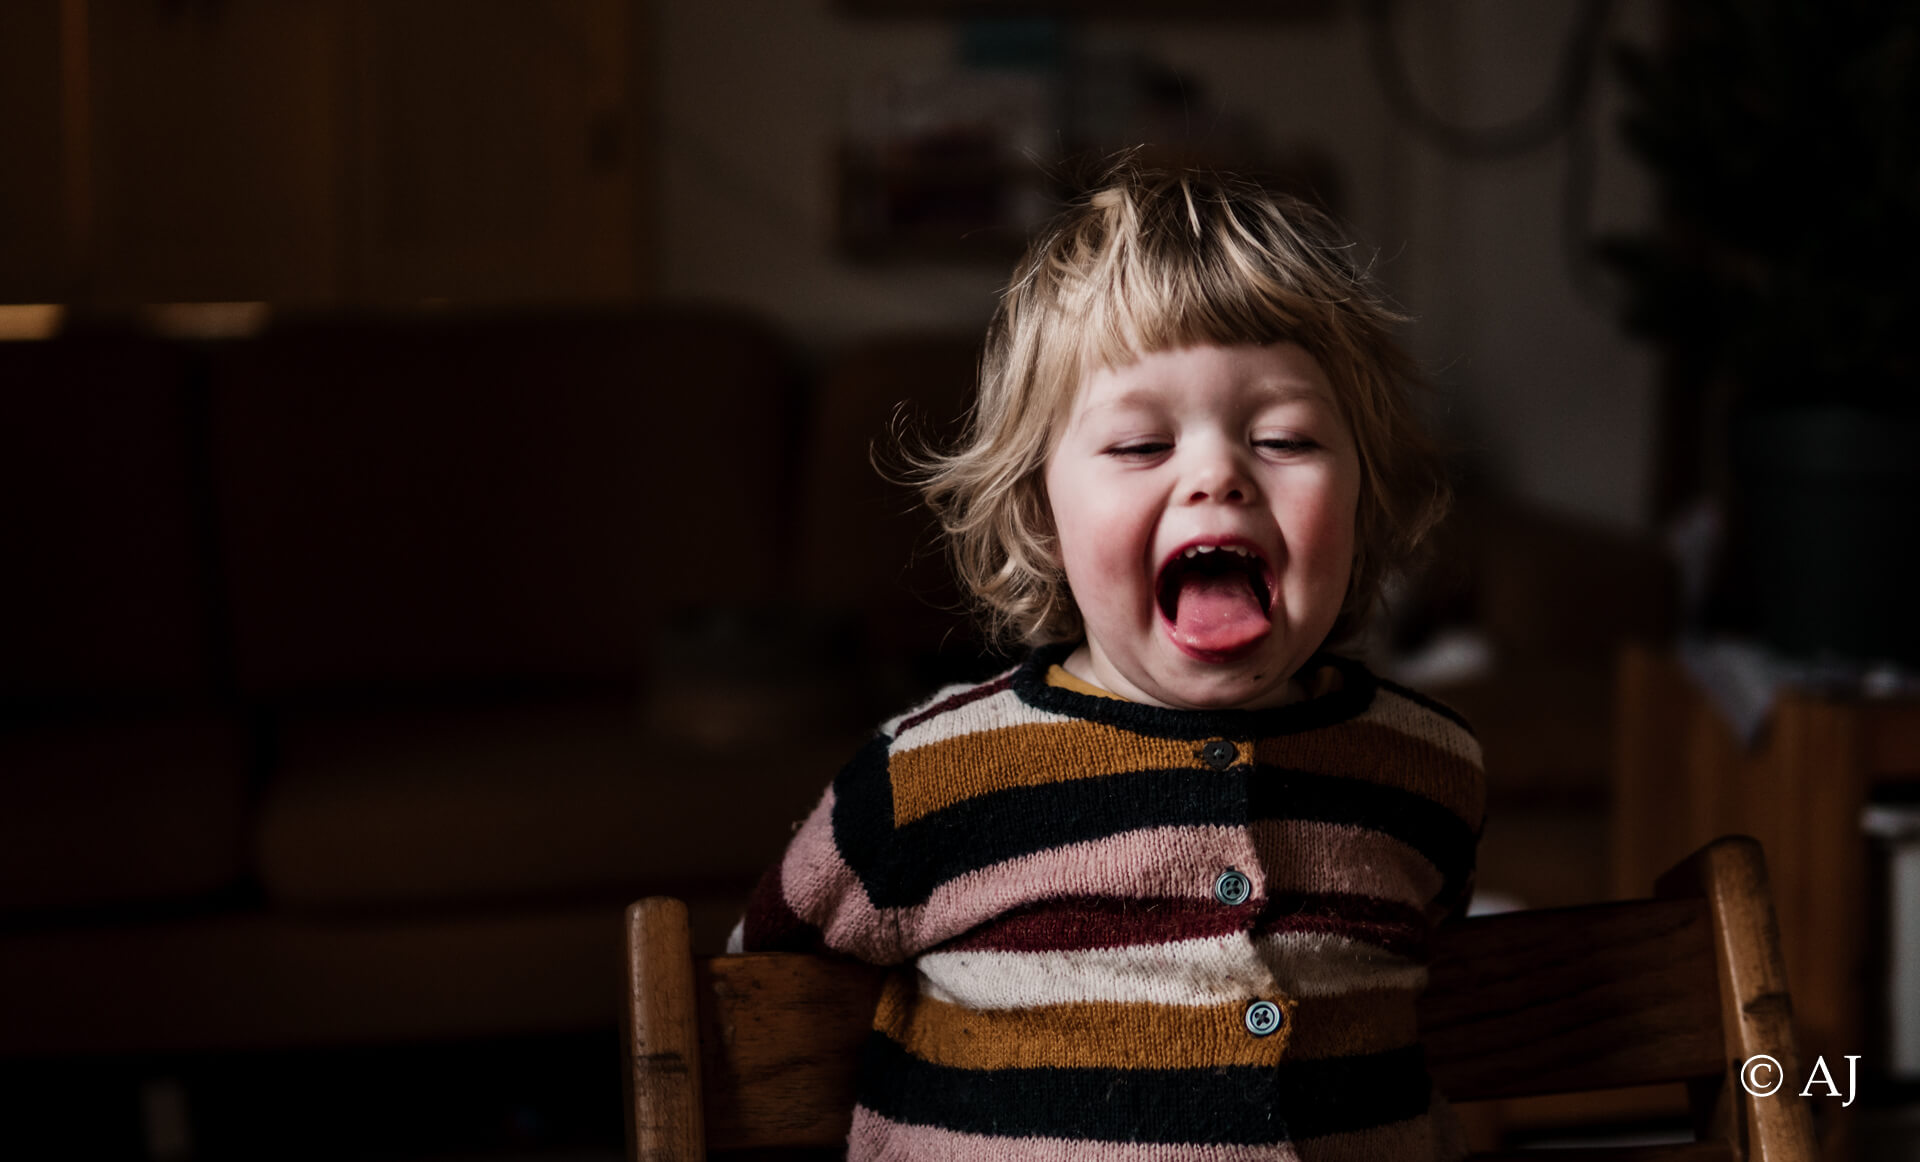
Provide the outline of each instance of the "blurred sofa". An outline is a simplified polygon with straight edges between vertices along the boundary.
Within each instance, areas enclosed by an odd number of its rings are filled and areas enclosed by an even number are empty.
[[[922,552],[915,580],[900,575],[923,531],[902,496],[873,476],[867,450],[907,386],[934,414],[957,415],[972,372],[967,340],[871,345],[813,375],[790,344],[753,317],[718,309],[620,314],[292,321],[249,339],[190,344],[109,332],[0,346],[0,521],[9,541],[0,583],[0,995],[0,1056],[189,1050],[472,1037],[608,1027],[615,1015],[620,907],[645,891],[689,898],[700,944],[717,948],[752,882],[886,704],[969,658],[966,633]]]
[[[752,883],[871,724],[938,684],[997,664],[970,636],[925,514],[874,470],[897,434],[938,442],[963,412],[977,359],[974,337],[907,336],[805,356],[761,321],[736,311],[662,308],[627,313],[293,320],[251,338],[193,344],[104,332],[0,346],[0,839],[0,1059],[440,1040],[605,1029],[616,1021],[621,907],[643,893],[689,899],[698,947],[717,949]],[[1671,590],[1658,549],[1636,538],[1486,498],[1468,498],[1442,532],[1441,567],[1399,603],[1404,634],[1472,623],[1492,642],[1494,664],[1438,690],[1475,720],[1487,752],[1494,803],[1480,884],[1542,905],[1601,894],[1611,655],[1620,638],[1668,633]]]

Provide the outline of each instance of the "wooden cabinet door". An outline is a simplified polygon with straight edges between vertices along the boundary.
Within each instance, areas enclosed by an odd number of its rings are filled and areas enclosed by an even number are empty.
[[[66,192],[69,179],[63,86],[67,79],[62,60],[62,0],[11,0],[0,7],[0,201],[0,303],[68,301],[79,289],[78,242],[66,210]]]
[[[0,302],[53,300],[112,307],[151,302],[261,300],[295,308],[411,304],[433,299],[460,303],[609,302],[634,299],[649,283],[650,181],[642,166],[647,37],[642,0],[5,0],[0,9],[0,245]]]
[[[261,300],[300,305],[332,304],[342,299],[346,271],[344,51],[347,29],[341,0],[91,0],[86,4],[93,132],[94,302],[111,305],[154,301]]]
[[[633,297],[640,283],[640,176],[637,165],[636,58],[640,49],[639,4],[630,0],[358,0],[357,264],[360,297],[376,304],[441,299],[459,302],[606,301]]]

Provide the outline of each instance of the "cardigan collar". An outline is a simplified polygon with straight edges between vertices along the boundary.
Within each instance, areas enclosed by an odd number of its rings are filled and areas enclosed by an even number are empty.
[[[1346,721],[1367,711],[1379,686],[1378,679],[1358,661],[1324,653],[1314,655],[1302,669],[1310,670],[1329,665],[1341,672],[1341,688],[1318,697],[1263,709],[1183,710],[1084,694],[1046,682],[1048,667],[1064,662],[1079,643],[1067,642],[1036,647],[1011,675],[1012,689],[1023,702],[1035,708],[1154,736],[1195,740],[1211,738],[1249,739],[1297,733]]]

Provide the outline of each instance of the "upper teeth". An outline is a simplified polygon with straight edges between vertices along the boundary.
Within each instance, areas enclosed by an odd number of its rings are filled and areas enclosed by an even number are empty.
[[[1199,554],[1209,553],[1219,549],[1237,554],[1244,557],[1251,555],[1245,547],[1237,545],[1214,546],[1209,544],[1190,547],[1184,551],[1183,557],[1192,558]]]

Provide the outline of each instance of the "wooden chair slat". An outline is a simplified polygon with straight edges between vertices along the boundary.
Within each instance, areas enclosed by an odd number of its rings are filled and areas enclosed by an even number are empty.
[[[1786,1077],[1804,1076],[1800,1070],[1790,997],[1764,860],[1758,842],[1746,839],[1712,843],[1664,875],[1656,886],[1662,897],[1702,897],[1712,914],[1727,1059],[1743,1061],[1758,1054],[1775,1057]],[[1732,1098],[1742,1103],[1745,1115],[1734,1120],[1733,1132],[1746,1130],[1752,1162],[1776,1162],[1799,1158],[1798,1143],[1813,1141],[1810,1106],[1802,1100],[1756,1097],[1723,1085],[1720,1101]]]
[[[1471,919],[1437,933],[1428,991],[1421,1001],[1421,1033],[1438,1090],[1458,1101],[1599,1089],[1682,1080],[1720,1072],[1724,1058],[1711,916],[1705,902],[1695,899],[1588,906],[1575,910],[1542,910]]]
[[[696,965],[696,989],[712,1003],[702,1009],[700,1033],[701,1056],[708,1094],[707,1137],[713,1149],[844,1145],[849,1128],[858,1053],[868,1035],[885,973],[857,962],[772,954],[701,959]]]
[[[1457,1102],[1686,1080],[1703,1140],[1682,1145],[1502,1152],[1474,1156],[1478,1162],[1718,1162],[1813,1162],[1814,1150],[1807,1104],[1789,1095],[1758,1103],[1726,1083],[1731,1063],[1757,1051],[1795,1062],[1791,1019],[1760,851],[1751,840],[1731,838],[1705,847],[1661,882],[1664,899],[1475,918],[1437,934],[1429,989],[1420,1004],[1421,1029],[1436,1087]],[[694,960],[688,951],[684,905],[658,897],[635,904],[628,912],[632,1157],[650,1162],[694,1162],[707,1149],[831,1156],[846,1142],[859,1057],[886,973],[879,969],[824,957],[767,954]]]
[[[701,1006],[695,988],[687,910],[683,901],[653,896],[630,906],[626,914],[628,956],[627,995],[622,1019],[627,1031],[628,1124],[634,1157],[649,1162],[694,1162],[705,1157],[697,1013]]]

